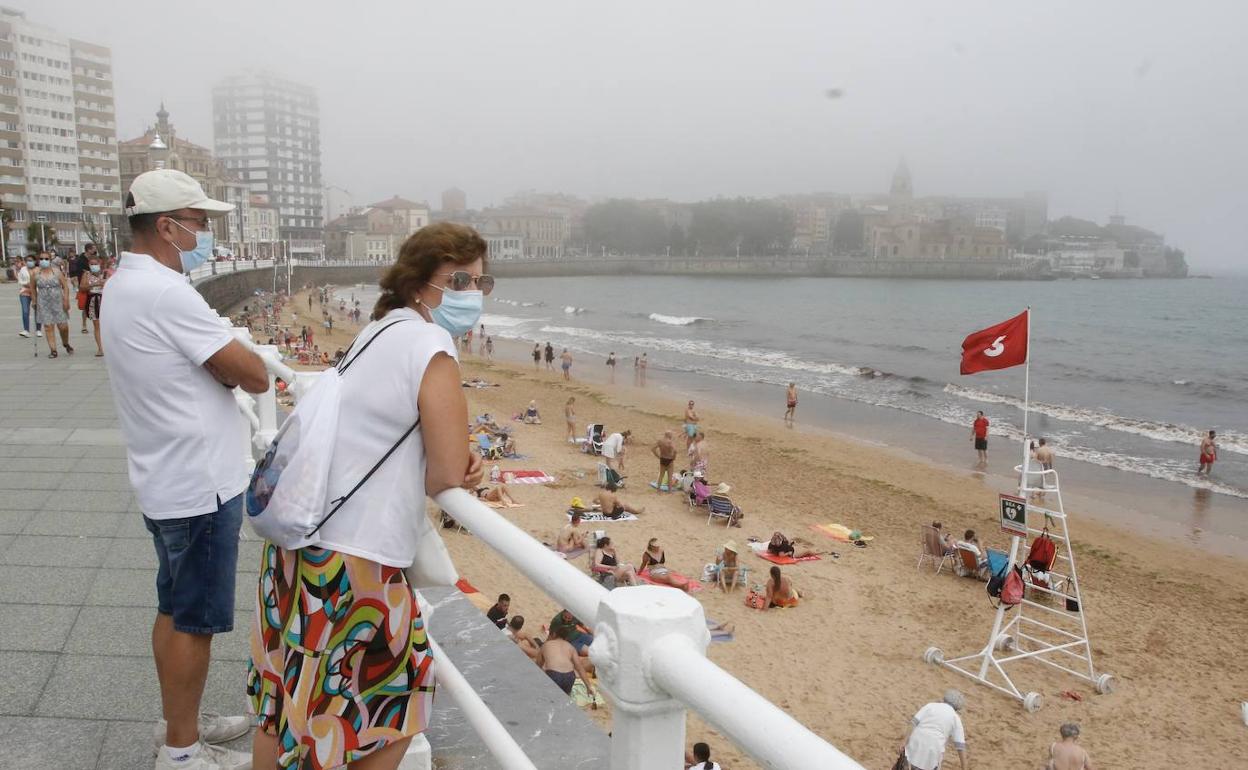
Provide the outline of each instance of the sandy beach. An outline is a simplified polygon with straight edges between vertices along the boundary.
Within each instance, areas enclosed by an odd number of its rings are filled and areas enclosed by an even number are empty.
[[[621,367],[620,384],[563,382],[558,372],[464,355],[464,378],[480,377],[500,386],[466,391],[471,415],[488,412],[512,427],[524,459],[499,462],[501,470],[541,469],[558,478],[552,485],[511,485],[512,495],[524,506],[499,512],[539,539],[552,542],[572,496],[593,497],[596,460],[565,443],[563,402],[575,395],[577,426],[601,422],[611,431],[630,429],[635,437],[627,456],[625,501],[647,508],[640,520],[592,525],[609,531],[622,561],[637,563],[649,537],[659,537],[673,570],[697,577],[725,540],[768,539],[774,529],[809,539],[840,556],[784,568],[807,598],[795,609],[759,612],[743,606],[744,590],[726,594],[711,586],[695,595],[709,618],[736,624],[734,641],[710,644],[710,658],[869,768],[890,768],[908,720],[918,708],[952,686],[967,694],[965,721],[972,768],[1039,768],[1061,722],[1077,721],[1083,728],[1082,742],[1099,767],[1233,767],[1240,763],[1248,743],[1239,703],[1248,698],[1248,664],[1241,655],[1248,630],[1248,574],[1243,561],[1196,550],[1184,541],[1152,539],[1085,518],[1068,505],[1096,667],[1117,677],[1116,692],[1099,696],[1083,681],[1039,666],[1020,670],[1016,682],[1045,696],[1045,708],[1028,715],[1017,702],[920,659],[927,646],[940,646],[949,658],[979,650],[989,633],[993,612],[981,582],[925,567],[916,572],[920,525],[940,520],[955,536],[972,527],[988,547],[1007,548],[1008,539],[997,526],[997,489],[992,480],[934,466],[887,447],[871,446],[808,427],[785,428],[779,416],[767,420],[709,404],[698,404],[710,448],[710,478],[733,485],[732,497],[746,514],[742,529],[729,529],[648,486],[658,467],[648,448],[665,429],[679,430],[684,399],[632,386],[631,366]],[[469,533],[441,530],[462,574],[489,599],[504,591],[534,631],[560,609]],[[756,766],[692,715],[687,740],[710,742],[716,760],[735,770]],[[810,528],[835,521],[875,537],[865,549],[834,541]],[[318,345],[332,351],[349,343],[353,331],[344,324],[325,339],[314,302]],[[536,400],[546,424],[532,427],[509,418]],[[758,583],[771,565],[747,552],[740,557]],[[309,323],[305,296],[292,302],[298,324]],[[1081,703],[1060,697],[1063,690],[1079,694]]]

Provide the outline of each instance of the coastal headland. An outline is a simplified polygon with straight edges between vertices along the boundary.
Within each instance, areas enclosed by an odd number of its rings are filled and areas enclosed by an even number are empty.
[[[636,564],[648,539],[659,537],[673,569],[696,578],[726,540],[767,539],[776,529],[838,554],[784,569],[806,596],[798,608],[761,612],[745,607],[741,590],[725,594],[712,586],[696,594],[710,619],[735,624],[735,640],[710,645],[709,657],[870,768],[890,767],[907,720],[916,708],[951,686],[968,693],[966,721],[973,767],[1038,766],[1060,723],[1074,720],[1083,726],[1083,743],[1100,763],[1115,766],[1234,766],[1243,744],[1239,707],[1248,678],[1248,663],[1238,654],[1248,630],[1248,573],[1241,559],[1208,554],[1180,540],[1151,538],[1085,516],[1068,506],[1096,666],[1117,676],[1117,691],[1101,697],[1087,685],[1043,667],[1023,668],[1019,680],[1046,696],[1043,710],[1027,715],[1016,702],[921,661],[923,650],[934,644],[950,654],[966,654],[983,647],[993,615],[982,582],[916,567],[920,526],[937,520],[957,537],[970,527],[989,548],[1009,545],[996,522],[997,488],[991,480],[933,465],[889,447],[873,446],[799,423],[793,431],[755,411],[703,405],[700,409],[711,448],[710,478],[731,484],[733,500],[747,513],[741,529],[728,529],[647,485],[656,465],[647,448],[664,429],[678,429],[683,402],[671,394],[624,384],[563,382],[557,373],[523,363],[520,344],[497,344],[494,362],[463,355],[464,378],[478,377],[498,386],[467,390],[471,416],[487,412],[512,429],[524,459],[499,462],[500,470],[541,469],[558,478],[553,485],[512,485],[512,496],[524,506],[499,512],[538,538],[552,543],[571,497],[593,498],[596,460],[565,443],[562,410],[567,398],[575,396],[577,424],[604,423],[609,431],[631,429],[636,439],[627,458],[625,500],[647,508],[639,521],[594,524],[610,534],[622,560]],[[505,591],[535,630],[560,609],[469,533],[442,530],[460,571],[489,599]],[[734,769],[754,766],[724,739],[691,715],[688,739],[711,741],[717,759]],[[829,540],[811,526],[841,523],[875,537],[865,549]],[[319,319],[321,308],[300,296],[291,305],[299,325]],[[510,419],[532,400],[538,402],[545,424],[533,427]],[[331,351],[349,341],[353,330],[336,320],[334,332],[320,346]],[[746,553],[751,582],[761,582],[770,564]]]

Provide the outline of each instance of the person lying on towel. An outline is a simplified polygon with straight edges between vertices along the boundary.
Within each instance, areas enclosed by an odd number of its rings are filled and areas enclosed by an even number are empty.
[[[775,531],[768,545],[767,550],[774,555],[781,556],[787,555],[796,558],[801,558],[818,555],[813,543],[802,538],[789,539],[781,531]]]

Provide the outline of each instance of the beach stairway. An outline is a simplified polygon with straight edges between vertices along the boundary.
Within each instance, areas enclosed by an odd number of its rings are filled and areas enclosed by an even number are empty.
[[[434,608],[430,621],[430,631],[445,656],[449,658],[538,768],[587,767],[608,767],[610,748],[608,735],[552,683],[550,679],[500,631],[456,588],[422,589],[421,594]],[[463,716],[454,701],[441,692],[435,696],[433,714],[426,734],[432,751],[432,767],[441,770],[504,770]]]

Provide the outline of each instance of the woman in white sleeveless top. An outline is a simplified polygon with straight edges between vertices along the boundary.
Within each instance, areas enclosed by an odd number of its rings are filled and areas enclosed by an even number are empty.
[[[493,278],[484,274],[487,243],[470,227],[438,222],[410,236],[380,282],[381,294],[370,324],[361,331],[347,358],[360,354],[342,374],[339,425],[329,477],[329,498],[346,495],[392,447],[393,453],[319,530],[315,544],[291,552],[266,541],[263,548],[246,689],[259,726],[252,749],[255,770],[326,770],[346,765],[353,770],[394,770],[413,736],[427,727],[432,703],[435,668],[423,622],[403,569],[412,565],[422,538],[438,537],[425,514],[425,497],[457,486],[475,487],[481,479],[481,458],[468,452],[467,411],[453,339],[479,321],[483,294],[493,288]]]

